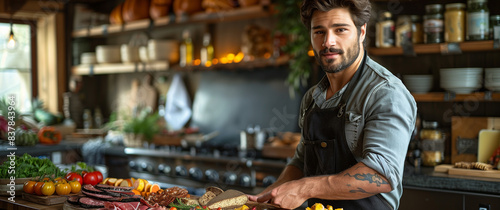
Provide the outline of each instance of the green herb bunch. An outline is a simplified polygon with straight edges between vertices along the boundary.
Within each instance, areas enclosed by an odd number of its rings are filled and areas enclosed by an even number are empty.
[[[16,156],[15,163],[15,167],[11,167],[10,160],[5,161],[0,167],[0,178],[8,178],[13,175],[16,178],[25,178],[50,175],[54,175],[56,177],[64,176],[66,171],[63,170],[56,166],[51,160],[38,158],[25,153],[21,156]],[[9,170],[14,170],[16,173],[9,173]]]
[[[303,0],[278,0],[280,1],[275,1],[276,5],[278,20],[276,30],[287,36],[291,40],[288,40],[286,45],[281,49],[285,52],[293,57],[289,64],[290,71],[286,83],[296,91],[298,91],[301,85],[306,86],[312,70],[311,59],[308,53],[310,46],[310,41],[309,32],[306,27],[302,24],[300,14],[300,7]]]

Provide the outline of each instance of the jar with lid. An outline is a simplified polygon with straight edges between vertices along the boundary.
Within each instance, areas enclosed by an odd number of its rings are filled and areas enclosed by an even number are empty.
[[[465,39],[465,9],[466,5],[462,3],[454,3],[450,4],[446,4],[445,21],[444,28],[445,26],[444,35],[445,42],[463,42]]]
[[[394,37],[394,22],[392,19],[392,14],[389,12],[384,12],[382,13],[381,13],[378,21],[376,24],[376,47],[383,48],[393,47],[395,42]]]
[[[424,25],[424,43],[428,44],[433,43],[441,43],[445,40],[443,39],[444,35],[443,31],[444,29],[442,9],[443,9],[441,4],[433,4],[429,5],[426,5],[426,13],[424,16],[423,27]]]
[[[412,24],[411,21],[410,16],[404,15],[402,15],[397,18],[396,31],[395,36],[396,40],[396,44],[394,44],[398,47],[401,47],[407,43],[411,42],[412,28],[411,29]]]
[[[487,4],[487,0],[468,0],[467,23],[467,40],[487,40],[489,35],[489,10]]]
[[[421,16],[417,15],[411,15],[410,17],[411,21],[412,39],[413,44],[419,44],[423,43],[423,29]]]
[[[500,15],[494,15],[490,17],[490,39],[494,40],[499,39],[500,39]],[[495,30],[496,28],[496,32],[495,34]]]
[[[423,121],[422,124],[423,128],[420,132],[421,146],[422,151],[421,152],[422,164],[425,166],[436,166],[444,160],[444,137],[442,131],[438,127],[438,122],[434,121]]]

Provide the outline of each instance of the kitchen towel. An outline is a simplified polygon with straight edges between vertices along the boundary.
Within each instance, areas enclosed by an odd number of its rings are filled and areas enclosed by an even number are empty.
[[[173,77],[172,82],[168,91],[166,100],[165,109],[165,119],[169,126],[173,130],[178,130],[182,128],[188,121],[192,115],[191,102],[190,98],[180,74],[175,74]]]

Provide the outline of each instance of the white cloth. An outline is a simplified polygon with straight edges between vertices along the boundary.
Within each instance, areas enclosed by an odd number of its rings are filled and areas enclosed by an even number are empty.
[[[168,91],[166,100],[165,111],[165,119],[172,130],[178,130],[182,128],[188,121],[192,115],[191,102],[189,95],[184,84],[180,75],[176,73],[173,77],[172,82]]]

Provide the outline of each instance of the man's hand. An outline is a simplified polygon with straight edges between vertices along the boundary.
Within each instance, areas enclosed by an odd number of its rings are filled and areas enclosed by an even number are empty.
[[[301,206],[308,198],[305,194],[307,191],[307,189],[304,189],[304,182],[301,180],[297,180],[295,181],[291,181],[283,184],[262,195],[257,198],[257,202],[267,202],[279,205],[281,208],[290,209],[294,209]]]

